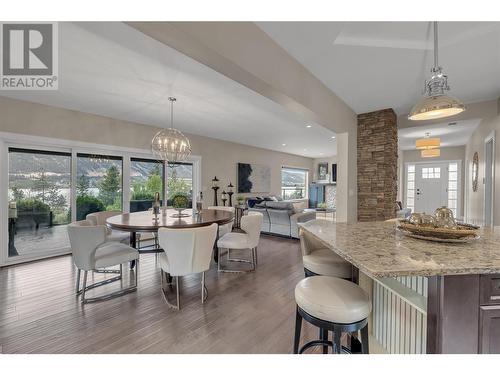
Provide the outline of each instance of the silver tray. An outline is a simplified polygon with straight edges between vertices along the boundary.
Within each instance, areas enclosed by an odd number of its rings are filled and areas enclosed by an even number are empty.
[[[408,231],[403,230],[398,228],[399,231],[405,235],[409,237],[426,240],[429,241],[445,243],[469,243],[478,240],[481,236],[477,235],[473,237],[470,236],[459,239],[450,239],[440,238],[425,236],[414,234]]]

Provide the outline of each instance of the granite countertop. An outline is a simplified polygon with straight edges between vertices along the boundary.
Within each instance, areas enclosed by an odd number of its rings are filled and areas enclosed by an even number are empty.
[[[300,224],[301,228],[312,235],[363,272],[373,277],[421,276],[500,273],[500,227],[489,229],[480,229],[480,239],[470,243],[441,243],[411,238],[404,235],[396,229],[397,223],[387,222],[336,223],[324,220],[313,220],[308,222]]]

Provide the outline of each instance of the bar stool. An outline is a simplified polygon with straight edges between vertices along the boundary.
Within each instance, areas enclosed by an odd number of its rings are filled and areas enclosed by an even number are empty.
[[[317,239],[300,229],[300,236],[299,234],[302,257],[304,268],[305,277],[315,276],[320,275],[336,277],[344,279],[351,280],[352,276],[352,265],[344,260],[330,249],[326,247]]]
[[[341,334],[345,332],[352,333],[361,330],[361,351],[364,355],[369,353],[368,340],[368,317],[371,311],[371,303],[368,294],[357,285],[349,281],[334,277],[326,276],[313,276],[300,280],[295,289],[295,298],[297,307],[296,314],[294,345],[293,354],[300,354],[313,346],[322,346],[324,355],[328,353],[328,346],[332,347],[332,352],[338,354],[342,352],[341,341]],[[302,323],[302,318],[320,329],[320,339],[311,341],[299,348]],[[329,331],[333,331],[333,342],[328,340]]]

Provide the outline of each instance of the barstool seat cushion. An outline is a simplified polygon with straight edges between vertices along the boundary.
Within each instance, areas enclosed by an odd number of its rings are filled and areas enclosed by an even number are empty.
[[[348,324],[360,321],[368,317],[371,311],[371,302],[367,293],[356,284],[349,281],[334,277],[326,276],[314,276],[303,279],[299,282],[295,289],[295,299],[298,306],[307,313],[312,316],[333,323]]]
[[[330,276],[342,278],[351,278],[352,274],[352,267],[350,263],[345,261],[339,256],[334,253],[331,249],[326,248],[324,249],[318,249],[307,255],[303,256],[303,266],[310,271],[319,275]]]
[[[131,247],[119,242],[108,242],[97,248],[95,254],[95,268],[102,268],[112,266],[123,263],[135,260],[139,258],[139,254],[137,250]]]
[[[252,247],[249,243],[248,234],[243,233],[230,232],[232,233],[227,233],[223,236],[217,241],[217,245],[219,248],[240,249],[248,249]]]

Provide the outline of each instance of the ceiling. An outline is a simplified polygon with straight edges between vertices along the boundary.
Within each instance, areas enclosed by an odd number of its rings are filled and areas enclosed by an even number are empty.
[[[399,148],[402,150],[415,150],[415,142],[417,139],[424,138],[426,132],[429,132],[431,137],[439,137],[441,140],[441,147],[447,147],[465,145],[480,122],[480,119],[470,119],[472,120],[453,121],[453,120],[443,123],[431,125],[421,125],[417,127],[405,128],[400,128],[398,131],[398,136]]]
[[[287,111],[283,107],[165,45],[122,23],[116,22],[88,23],[59,23],[59,91],[3,91],[0,95],[154,126],[168,127],[170,117],[169,96],[174,96],[178,99],[174,110],[174,126],[184,132],[310,157],[328,157],[336,154],[335,132],[305,120]]]
[[[350,106],[357,114],[390,107],[401,115],[407,114],[420,97],[425,79],[429,76],[433,58],[432,29],[428,22],[259,22],[259,26],[272,38]],[[500,94],[500,22],[439,22],[439,62],[448,76],[452,94],[467,103],[499,98]]]

